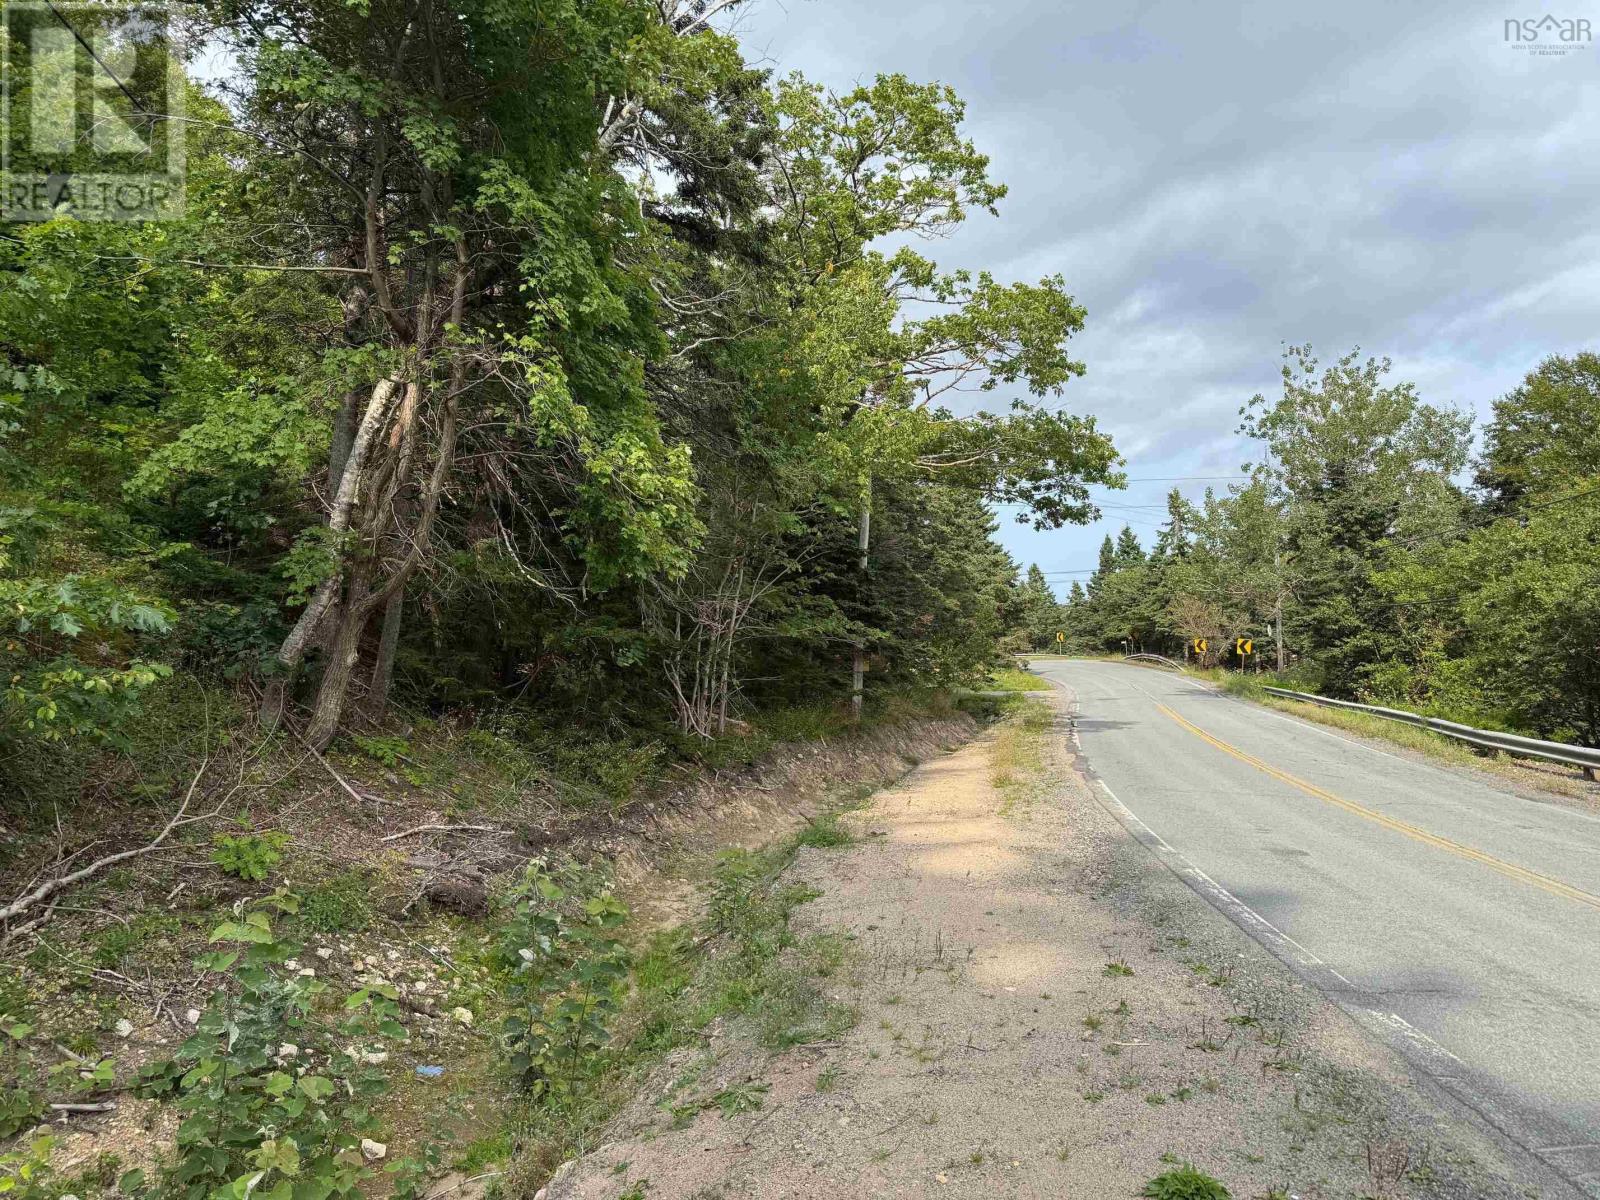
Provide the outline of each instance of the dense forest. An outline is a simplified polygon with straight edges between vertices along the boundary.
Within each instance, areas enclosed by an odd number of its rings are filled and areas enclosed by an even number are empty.
[[[1391,364],[1351,354],[1323,367],[1306,346],[1285,355],[1281,397],[1255,397],[1242,410],[1241,431],[1258,446],[1247,481],[1193,504],[1174,488],[1156,542],[1146,551],[1131,528],[1104,540],[1094,575],[1058,608],[1041,572],[1031,572],[1022,592],[1030,644],[1043,649],[1064,629],[1074,650],[1095,652],[1145,651],[1192,657],[1197,638],[1208,642],[1204,663],[1281,670],[1302,688],[1600,747],[1600,355],[1548,358],[1495,404],[1475,458],[1470,420],[1422,401],[1412,385],[1390,381]],[[1238,637],[1253,639],[1256,657],[1241,663],[1233,651]]]
[[[10,227],[0,240],[0,545],[7,630],[0,768],[10,792],[51,794],[63,763],[125,749],[154,710],[206,688],[268,729],[287,729],[314,749],[383,720],[393,704],[432,715],[522,711],[524,725],[581,723],[613,735],[709,738],[760,710],[806,700],[847,704],[982,676],[1017,617],[1017,569],[993,540],[989,502],[1014,503],[1041,528],[1091,518],[1088,485],[1118,482],[1119,457],[1092,418],[1063,412],[1056,397],[1081,368],[1065,347],[1085,318],[1059,277],[1018,283],[939,266],[916,248],[997,207],[1006,190],[962,131],[963,103],[947,87],[886,75],[844,93],[752,68],[713,20],[736,6],[724,0],[416,4],[224,0],[201,6],[197,42],[228,51],[223,80],[189,90],[187,216],[180,222],[119,224],[60,219]]]

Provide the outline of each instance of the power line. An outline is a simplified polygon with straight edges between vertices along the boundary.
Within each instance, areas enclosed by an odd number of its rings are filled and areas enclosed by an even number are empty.
[[[1199,476],[1149,477],[1129,477],[1127,483],[1141,482],[1221,481],[1242,480],[1252,478],[1247,474],[1234,474],[1232,475]]]
[[[56,6],[52,0],[45,0],[49,9],[100,68],[112,81],[134,107],[135,115],[146,115],[142,109],[139,101],[117,75],[104,62],[91,44]]]
[[[1586,485],[1538,503],[1519,504],[1498,512],[1479,510],[1443,529],[1415,535],[1391,542],[1390,546],[1409,549],[1420,543],[1445,537],[1461,532],[1472,532],[1490,527],[1499,520],[1508,517],[1541,510],[1600,494],[1600,486]]]

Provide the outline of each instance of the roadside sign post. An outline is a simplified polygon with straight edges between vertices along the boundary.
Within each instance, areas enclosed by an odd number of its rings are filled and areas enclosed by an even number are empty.
[[[1245,670],[1248,659],[1254,652],[1253,639],[1245,637],[1238,637],[1235,645],[1236,655],[1240,658],[1241,670]]]

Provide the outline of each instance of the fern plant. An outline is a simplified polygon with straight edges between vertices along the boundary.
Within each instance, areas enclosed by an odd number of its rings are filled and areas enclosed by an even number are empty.
[[[211,860],[226,873],[248,881],[263,882],[282,858],[282,851],[290,840],[287,834],[275,831],[262,834],[218,835]]]

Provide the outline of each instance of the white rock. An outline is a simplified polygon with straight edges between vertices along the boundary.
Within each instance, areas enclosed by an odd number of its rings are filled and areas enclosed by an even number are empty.
[[[398,960],[401,956],[399,951],[393,949],[387,950],[387,958],[390,960]]]
[[[114,1026],[114,1032],[118,1037],[126,1039],[131,1036],[134,1031],[134,1026],[127,1018],[122,1018],[117,1020]]]
[[[332,949],[325,947],[319,947],[315,952],[318,957],[324,960],[330,959],[333,953]]]
[[[360,1148],[363,1158],[369,1162],[383,1159],[387,1152],[386,1144],[363,1138],[360,1144]]]
[[[473,1023],[473,1014],[468,1008],[462,1007],[457,1007],[452,1010],[451,1015],[453,1019],[463,1026],[470,1028]]]
[[[365,1063],[371,1065],[380,1065],[388,1061],[389,1055],[387,1051],[372,1051],[361,1054],[361,1060]]]
[[[185,1015],[186,1021],[191,1025],[197,1025],[202,1015],[199,1009],[193,1008],[189,1008]]]
[[[297,1058],[300,1052],[298,1046],[290,1043],[284,1043],[279,1046],[277,1056],[280,1060],[287,1061],[291,1061]]]
[[[316,973],[314,969],[308,967],[306,968],[300,968],[297,972],[297,976],[309,978],[315,977]]]

